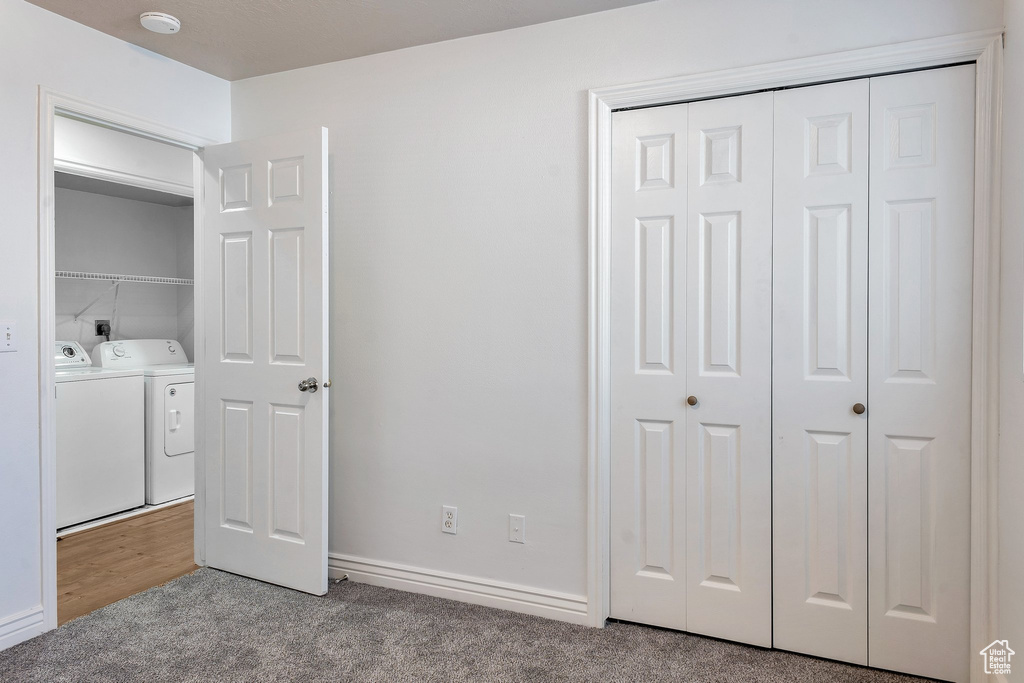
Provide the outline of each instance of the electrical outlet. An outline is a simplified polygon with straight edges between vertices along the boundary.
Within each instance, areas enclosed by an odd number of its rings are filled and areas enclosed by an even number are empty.
[[[441,529],[443,533],[452,534],[457,534],[457,524],[458,514],[457,507],[449,506],[442,506],[442,524]]]
[[[12,321],[11,323],[0,323],[0,352],[12,352],[17,350],[15,330],[15,325]]]
[[[96,336],[108,336],[110,333],[110,320],[95,320],[95,332]]]
[[[509,541],[517,543],[525,543],[525,516],[523,515],[509,514]]]

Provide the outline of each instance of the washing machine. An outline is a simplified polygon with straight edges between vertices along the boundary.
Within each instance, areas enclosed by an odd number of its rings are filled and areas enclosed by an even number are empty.
[[[145,403],[145,502],[152,505],[166,502],[194,494],[194,454],[195,450],[194,411],[194,366],[190,364],[180,343],[174,340],[144,339],[101,342],[92,351],[93,365],[106,369],[134,368],[143,372]]]
[[[95,367],[79,342],[56,342],[54,354],[56,373],[56,501],[58,529],[145,505],[144,377],[139,369],[107,369]]]

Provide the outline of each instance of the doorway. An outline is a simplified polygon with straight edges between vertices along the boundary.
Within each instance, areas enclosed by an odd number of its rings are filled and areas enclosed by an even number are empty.
[[[58,624],[193,570],[194,422],[193,248],[194,230],[192,151],[59,115],[55,120],[54,193],[55,280],[54,285],[57,516],[58,562]]]
[[[202,533],[196,534],[193,494],[196,488],[194,382],[195,341],[202,327],[194,313],[193,284],[199,282],[193,248],[202,225],[200,182],[202,163],[198,150],[213,142],[44,90],[40,99],[40,380],[43,606],[47,629],[195,569],[202,560]]]
[[[221,144],[41,88],[39,117],[40,463],[42,608],[44,629],[57,627],[57,406],[54,349],[56,337],[55,123],[61,116],[190,153],[193,179],[176,184],[193,190],[193,257],[195,367],[191,382],[174,378],[176,367],[148,384],[150,405],[158,399],[163,412],[156,425],[163,433],[162,464],[194,448],[194,562],[322,596],[327,590],[327,474],[329,394],[329,357],[328,294],[324,285],[329,281],[328,130],[322,127]],[[184,347],[174,338],[143,339],[106,341],[103,327],[102,349],[88,355],[105,368],[135,369],[130,362],[170,353],[185,360]],[[113,280],[114,288],[129,281],[120,274],[101,273],[99,279]],[[182,412],[194,405],[194,422],[188,423]],[[183,278],[157,276],[168,286]],[[148,274],[137,283],[155,284]]]

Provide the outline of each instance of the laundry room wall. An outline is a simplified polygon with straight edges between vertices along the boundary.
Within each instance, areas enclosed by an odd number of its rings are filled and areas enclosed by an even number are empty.
[[[526,600],[582,599],[587,587],[587,228],[588,186],[587,89],[729,68],[1002,26],[1001,0],[866,0],[855,2],[732,0],[663,0],[648,4],[239,81],[232,83],[233,136],[242,139],[307,126],[329,126],[331,163],[331,375],[330,550],[336,561],[356,559],[377,576],[399,574],[420,591],[467,576],[463,596],[519,585]],[[526,545],[508,542],[508,513],[526,515]],[[441,505],[459,506],[458,535],[440,533]]]
[[[179,208],[176,218],[178,223],[176,253],[178,277],[190,279],[194,278],[194,208]],[[194,348],[194,288],[189,286],[175,286],[177,297],[177,338],[190,361],[195,362]]]
[[[56,270],[60,270],[170,277],[190,277],[192,268],[189,263],[187,276],[179,271],[179,249],[193,241],[192,207],[175,207],[57,187],[55,221]],[[185,332],[191,333],[191,322],[178,313],[182,294],[190,300],[192,287],[125,282],[117,287],[116,298],[109,281],[56,279],[56,339],[79,341],[87,351],[105,338],[95,335],[95,320],[111,320],[111,339],[165,338],[181,340]],[[74,316],[98,297],[102,297],[76,321]]]
[[[0,520],[0,649],[41,632],[46,627],[42,619],[41,542],[53,532],[40,527],[39,364],[37,187],[37,108],[39,85],[210,139],[230,139],[229,84],[223,80],[126,43],[19,0],[0,0],[0,128],[3,140],[3,163],[0,167],[0,228],[4,240],[0,253],[0,321],[15,323],[16,352],[0,353],[0,434]],[[42,361],[51,361],[49,350]]]

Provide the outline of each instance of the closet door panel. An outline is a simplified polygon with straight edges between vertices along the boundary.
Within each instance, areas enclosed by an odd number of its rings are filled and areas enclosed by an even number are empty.
[[[694,632],[766,646],[771,645],[771,344],[772,96],[771,92],[689,104],[689,131],[687,233],[687,350],[686,361],[687,391],[697,402],[686,408],[687,537],[687,629]]]
[[[970,659],[969,644],[970,467],[974,134],[974,66],[965,66],[871,79],[871,126],[869,344],[869,644],[869,664],[947,680],[967,680]]]
[[[773,365],[773,584],[774,647],[863,664],[867,664],[867,418],[854,413],[853,405],[867,401],[868,80],[853,81],[775,92],[775,125]]]
[[[686,148],[687,104],[613,114],[611,356],[611,428],[610,613],[612,617],[682,630],[686,628],[685,497],[685,411],[686,381],[685,292]]]

